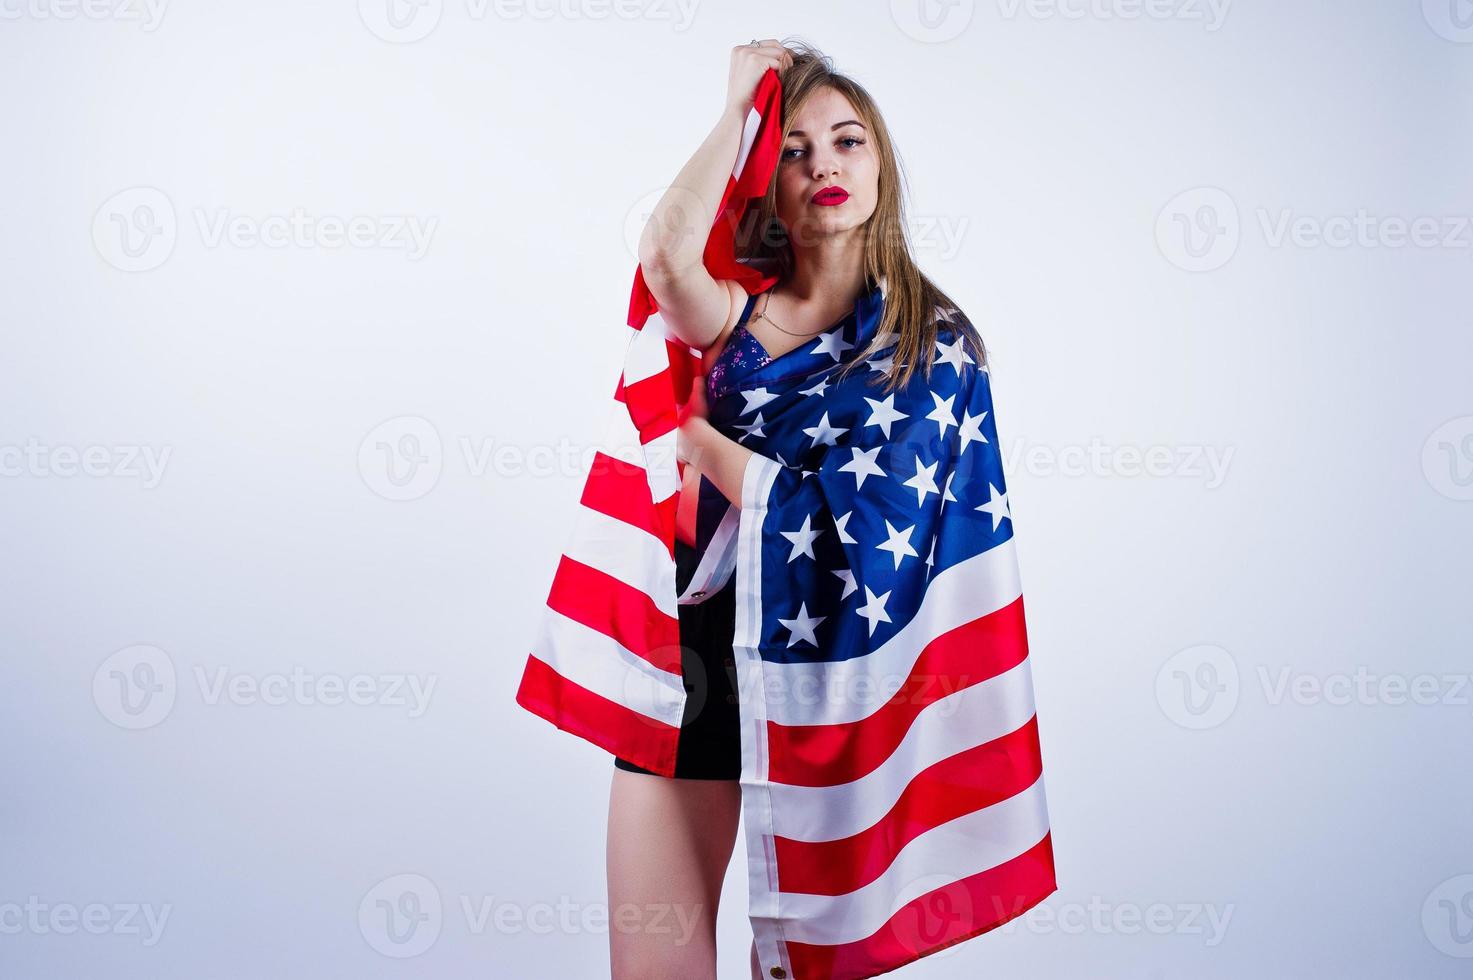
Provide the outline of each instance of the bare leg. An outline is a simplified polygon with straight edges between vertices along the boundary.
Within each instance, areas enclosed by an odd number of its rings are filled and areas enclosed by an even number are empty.
[[[692,980],[713,980],[716,976],[715,921],[722,884],[733,849],[740,816],[740,783],[735,780],[672,779],[614,768],[611,788],[607,844],[610,949],[613,980],[663,980],[674,977]]]

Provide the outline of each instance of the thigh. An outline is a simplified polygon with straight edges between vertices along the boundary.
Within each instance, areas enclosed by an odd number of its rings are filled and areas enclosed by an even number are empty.
[[[715,921],[721,888],[735,842],[740,813],[740,783],[735,781],[674,779],[615,768],[611,787],[607,847],[610,946],[613,980],[636,980],[673,976],[698,978],[715,978]]]

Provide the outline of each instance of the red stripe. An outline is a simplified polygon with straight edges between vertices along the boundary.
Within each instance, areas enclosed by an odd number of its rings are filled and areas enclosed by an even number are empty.
[[[579,736],[622,758],[664,776],[673,778],[679,729],[609,700],[559,675],[550,665],[530,655],[516,697],[517,703],[563,730]]]
[[[595,511],[647,532],[664,542],[674,560],[673,531],[678,494],[654,504],[644,467],[597,450],[580,499],[581,504]],[[671,534],[663,533],[668,525]]]
[[[773,781],[798,786],[838,785],[864,777],[884,763],[900,744],[917,715],[933,702],[1009,670],[1025,660],[1028,651],[1022,596],[1006,606],[938,636],[926,645],[907,678],[895,695],[865,718],[855,722],[824,725],[789,726],[768,722],[770,777]]]
[[[612,638],[626,649],[659,668],[677,674],[681,673],[679,620],[658,608],[648,594],[601,571],[564,555],[555,573],[547,605],[558,613]]]
[[[865,939],[832,947],[792,942],[786,944],[794,978],[802,980],[863,980],[891,971],[917,959],[989,931],[1030,910],[1058,888],[1050,832],[1033,847],[1005,863],[931,891],[902,906],[878,931]]]
[[[776,837],[776,860],[782,891],[835,896],[848,893],[876,881],[893,862],[900,850],[920,835],[947,822],[1012,797],[1034,785],[1043,772],[1036,715],[1017,730],[939,761],[912,778],[888,813],[874,825],[845,839],[809,843],[784,837]]]
[[[647,443],[673,430],[677,423],[677,408],[671,371],[667,368],[651,376],[632,383],[625,383],[623,390],[626,406],[642,443]]]

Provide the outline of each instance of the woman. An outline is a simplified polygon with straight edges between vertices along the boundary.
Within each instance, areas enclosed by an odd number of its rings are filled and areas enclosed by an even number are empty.
[[[699,512],[713,494],[740,506],[744,473],[753,455],[750,420],[708,418],[707,402],[727,397],[751,372],[763,369],[850,321],[864,295],[883,283],[884,311],[880,332],[896,345],[883,380],[892,388],[928,364],[937,341],[936,309],[955,312],[954,304],[920,273],[906,246],[898,160],[879,111],[867,92],[806,45],[790,48],[770,39],[732,49],[726,105],[717,125],[678,175],[651,215],[640,243],[640,266],[668,329],[702,353],[706,377],[698,379],[679,433],[679,457],[688,464],[677,513],[679,587],[684,590],[702,556]],[[607,826],[613,977],[714,977],[716,909],[741,814],[741,750],[732,646],[732,579],[708,597],[681,605],[682,660],[689,695],[673,778],[665,778],[616,758]],[[780,73],[784,135],[780,159],[767,195],[738,236],[740,255],[773,263],[777,284],[752,297],[735,281],[715,281],[702,263],[702,248],[735,158],[755,89],[769,67]],[[983,346],[969,323],[951,324],[966,341],[965,364],[984,364]],[[783,460],[787,464],[818,465],[825,447],[821,432],[808,460]],[[877,364],[854,356],[833,375]],[[753,975],[759,975],[756,943],[751,952]]]

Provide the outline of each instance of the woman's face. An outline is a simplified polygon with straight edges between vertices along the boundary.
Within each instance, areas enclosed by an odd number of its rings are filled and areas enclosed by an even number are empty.
[[[826,238],[860,227],[873,213],[877,203],[879,166],[871,138],[849,100],[834,88],[819,88],[796,118],[782,149],[777,179],[776,212],[795,248],[811,247]]]

